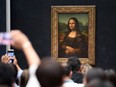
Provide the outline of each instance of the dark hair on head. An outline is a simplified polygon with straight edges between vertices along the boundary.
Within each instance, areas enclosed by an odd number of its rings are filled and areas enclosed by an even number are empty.
[[[71,66],[73,72],[74,71],[79,71],[80,69],[81,63],[79,59],[77,57],[73,56],[71,58],[70,56],[67,63]]]
[[[71,71],[72,71],[72,69],[70,65],[66,63],[64,64],[62,64],[64,72],[64,76],[69,76]]]
[[[9,65],[13,70],[14,73],[13,76],[14,79],[16,84],[19,85],[19,79],[17,78],[18,70],[15,64],[11,63],[9,63]]]
[[[107,81],[103,81],[99,79],[94,79],[91,81],[86,85],[84,86],[87,87],[114,87],[111,83]]]
[[[79,23],[77,18],[73,17],[71,17],[68,22],[68,29],[69,33],[71,30],[69,26],[69,24],[70,20],[74,20],[75,22],[75,29],[80,35],[81,33],[79,29]]]
[[[110,82],[116,87],[116,72],[112,69],[109,69],[105,70],[106,77],[109,82]]]
[[[87,83],[88,83],[92,80],[95,79],[99,79],[103,81],[107,80],[106,79],[106,76],[103,69],[99,68],[93,68],[87,72],[85,76],[86,78]]]
[[[57,87],[62,85],[63,81],[63,74],[64,76],[63,67],[60,65],[61,64],[56,61],[50,58],[45,58],[43,59],[42,59],[41,63],[38,68],[36,72],[36,74],[37,78],[40,83],[41,86],[44,87]]]
[[[15,76],[15,72],[13,66],[12,67],[8,65],[10,64],[8,64],[0,63],[0,85],[6,85],[10,87],[12,87],[13,82],[14,84]]]
[[[16,65],[15,65],[12,63],[10,63],[9,66],[13,69],[14,73],[13,76],[15,80],[17,79],[17,75],[18,71]]]

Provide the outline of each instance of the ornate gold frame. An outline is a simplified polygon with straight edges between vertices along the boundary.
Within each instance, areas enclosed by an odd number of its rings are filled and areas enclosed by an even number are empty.
[[[95,65],[95,13],[96,15],[95,10],[95,5],[91,5],[87,6],[51,6],[51,54],[52,58],[56,59],[60,62],[65,62],[69,59],[67,58],[58,58],[58,13],[88,13],[89,16],[88,21],[89,21],[88,28],[88,38],[89,36],[88,41],[88,58],[78,58],[80,59],[82,63],[88,63],[92,65]]]

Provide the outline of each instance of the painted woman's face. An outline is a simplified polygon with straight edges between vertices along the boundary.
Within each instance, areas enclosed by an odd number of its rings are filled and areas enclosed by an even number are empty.
[[[69,22],[69,28],[71,29],[75,29],[75,22],[72,18]]]

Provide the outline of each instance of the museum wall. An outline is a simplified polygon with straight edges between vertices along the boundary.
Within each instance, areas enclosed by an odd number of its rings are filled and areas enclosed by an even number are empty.
[[[6,30],[6,4],[5,0],[0,0],[0,32],[5,32]],[[6,46],[0,45],[0,58],[5,52],[6,54]]]
[[[96,5],[96,24],[95,37],[96,35],[95,42],[95,60],[96,62],[95,66],[104,68],[105,69],[111,68],[116,69],[115,62],[116,64],[116,57],[115,59],[116,49],[116,38],[115,40],[116,34],[116,10],[115,12],[116,6],[116,1],[114,0],[11,0],[11,23],[12,29],[19,29],[23,31],[29,38],[38,54],[42,58],[46,56],[51,56],[51,6],[64,6],[69,5],[73,6],[84,5]],[[22,51],[15,50],[15,53],[17,57],[19,63],[22,68],[24,68],[28,67],[26,61],[24,57],[25,57]],[[2,8],[0,8],[0,16],[1,22],[0,20],[1,27],[0,31],[4,31],[1,29],[5,29],[5,25],[4,22],[5,18],[4,13],[4,5],[2,3],[4,3],[4,0],[1,1],[1,3],[0,2]],[[1,52],[1,48],[0,50]]]

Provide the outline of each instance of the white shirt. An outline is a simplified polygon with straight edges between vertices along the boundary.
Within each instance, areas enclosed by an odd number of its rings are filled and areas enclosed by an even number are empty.
[[[26,87],[41,87],[39,82],[38,82],[37,78],[35,74],[38,67],[38,65],[31,65],[29,68],[29,73],[30,77],[27,83]]]
[[[74,80],[68,79],[70,80],[65,80],[62,86],[63,87],[84,87],[84,85],[82,84],[78,84],[73,81]]]

